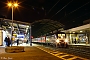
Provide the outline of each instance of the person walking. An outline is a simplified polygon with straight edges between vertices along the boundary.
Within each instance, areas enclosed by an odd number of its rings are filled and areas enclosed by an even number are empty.
[[[77,40],[76,42],[76,37],[74,42],[76,45]]]

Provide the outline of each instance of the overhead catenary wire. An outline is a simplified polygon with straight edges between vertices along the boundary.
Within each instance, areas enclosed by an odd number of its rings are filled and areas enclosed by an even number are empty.
[[[60,0],[58,0],[54,6],[47,12],[47,14],[58,4]]]
[[[90,1],[85,4],[74,10],[67,14],[63,17],[59,20],[61,20],[65,17],[73,13],[84,6],[90,3]]]
[[[87,2],[87,3],[83,5],[75,10],[69,13],[70,14],[81,8],[87,4],[90,3],[90,2]]]
[[[85,14],[75,18],[75,19],[72,20],[74,20],[81,17],[86,16],[84,15],[90,14],[90,12],[86,13]]]
[[[50,18],[52,18],[61,11],[70,4],[73,0],[68,3],[61,9],[55,14]]]

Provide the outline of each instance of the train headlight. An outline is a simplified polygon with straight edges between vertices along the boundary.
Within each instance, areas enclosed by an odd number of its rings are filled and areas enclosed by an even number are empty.
[[[68,39],[65,39],[65,42],[68,42]]]
[[[58,40],[57,38],[56,43],[59,43],[59,39]]]

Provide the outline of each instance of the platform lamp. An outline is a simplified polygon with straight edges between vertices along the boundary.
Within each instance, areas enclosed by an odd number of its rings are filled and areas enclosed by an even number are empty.
[[[14,28],[13,25],[13,11],[14,7],[18,7],[18,3],[17,2],[13,2],[13,3],[10,2],[6,4],[8,5],[8,6],[12,8],[12,19],[11,30],[11,47],[12,45],[12,41]]]

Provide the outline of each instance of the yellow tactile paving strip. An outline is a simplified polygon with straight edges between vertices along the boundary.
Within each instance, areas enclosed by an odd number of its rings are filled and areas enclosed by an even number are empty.
[[[85,58],[84,58],[77,56],[65,53],[60,52],[55,50],[49,49],[51,48],[46,48],[42,46],[40,46],[36,47],[46,52],[59,58],[65,60],[90,60]]]

